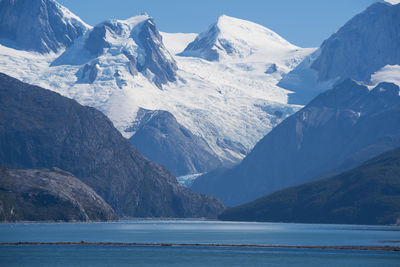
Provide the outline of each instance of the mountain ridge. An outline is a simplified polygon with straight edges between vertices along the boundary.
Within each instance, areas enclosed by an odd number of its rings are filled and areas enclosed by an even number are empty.
[[[228,206],[237,205],[253,200],[266,194],[286,187],[304,183],[310,180],[319,178],[323,175],[332,175],[354,166],[370,158],[400,145],[400,102],[399,87],[390,83],[381,83],[372,90],[351,80],[346,80],[332,89],[322,93],[302,109],[282,122],[261,140],[239,165],[231,169],[214,173],[207,174],[196,179],[191,188],[198,192],[211,194],[218,197]],[[225,184],[231,185],[228,189]]]
[[[371,75],[387,66],[400,64],[400,53],[397,48],[399,47],[400,43],[399,31],[400,27],[400,4],[392,4],[377,2],[371,5],[348,21],[336,32],[323,42],[319,49],[307,57],[295,68],[279,81],[278,86],[285,88],[294,92],[290,97],[290,103],[306,104],[314,97],[346,79],[350,78],[367,84],[371,84]]]
[[[314,49],[296,49],[280,53],[269,53],[264,46],[257,50],[257,56],[234,59],[228,59],[223,62],[210,62],[199,58],[183,57],[170,54],[155,26],[155,21],[145,14],[131,19],[132,23],[122,20],[109,20],[105,25],[100,23],[78,38],[65,50],[60,50],[56,53],[40,54],[15,49],[0,44],[0,71],[6,73],[26,82],[51,89],[82,104],[97,108],[106,114],[124,137],[129,138],[134,134],[128,130],[136,119],[139,109],[154,110],[165,110],[171,113],[179,123],[199,138],[205,141],[224,166],[231,166],[241,160],[260,138],[286,117],[299,109],[298,105],[286,104],[290,92],[276,86],[277,81]],[[142,22],[145,15],[148,23],[141,28],[145,42],[140,41],[140,36],[135,32],[132,38],[128,28],[140,17]],[[182,45],[181,35],[168,34],[168,46]],[[99,33],[93,35],[93,42],[87,41],[93,30]],[[248,22],[257,29],[265,27]],[[94,54],[84,47],[89,46]]]
[[[163,167],[147,160],[115,129],[111,121],[99,111],[91,107],[82,106],[74,100],[63,97],[57,93],[21,82],[4,74],[0,74],[0,142],[0,164],[12,168],[25,168],[36,169],[57,167],[71,173],[89,186],[109,204],[119,216],[144,217],[215,217],[223,208],[222,204],[216,199],[210,196],[200,195],[180,186],[173,175]]]
[[[373,158],[353,169],[332,177],[281,190],[247,204],[227,210],[218,217],[223,220],[258,221],[302,223],[367,224],[400,224],[400,149],[395,149]]]
[[[42,53],[56,52],[65,47],[71,45],[74,40],[85,34],[91,27],[74,15],[67,9],[52,0],[4,0],[0,2],[0,38],[10,39],[17,48],[36,51]]]

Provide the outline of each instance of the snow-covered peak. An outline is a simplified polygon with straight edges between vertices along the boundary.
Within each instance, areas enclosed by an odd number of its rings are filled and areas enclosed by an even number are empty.
[[[129,18],[125,20],[119,20],[115,19],[107,20],[96,25],[90,33],[86,41],[86,48],[94,55],[98,56],[106,52],[109,52],[113,54],[118,53],[122,53],[123,51],[131,53],[136,53],[142,43],[140,40],[140,35],[147,31],[154,31],[154,34],[147,40],[163,47],[161,35],[159,33],[152,18],[146,14],[143,14]],[[104,50],[108,48],[108,51]]]
[[[125,20],[121,20],[115,19],[106,20],[95,26],[98,28],[105,28],[106,31],[110,33],[110,34],[123,36],[126,35],[129,37],[132,30],[144,22],[149,20],[152,21],[153,19],[149,16],[147,14],[143,14],[143,15],[134,16],[129,18]]]
[[[261,53],[264,59],[267,55],[287,53],[290,50],[294,50],[298,48],[290,43],[280,36],[271,30],[267,28],[252,22],[223,15],[218,18],[217,22],[211,25],[207,30],[203,32],[192,42],[185,49],[180,55],[184,56],[199,57],[212,61],[217,61],[226,58],[237,58],[259,57]]]
[[[140,23],[141,23],[147,20],[152,20],[152,18],[147,14],[141,14],[143,15],[139,15],[131,17],[125,20],[117,20],[118,22],[129,25],[132,29]]]
[[[97,72],[95,68],[95,64],[108,68],[112,68],[113,75],[119,79],[127,72],[134,76],[141,73],[155,84],[158,88],[162,88],[163,84],[176,81],[176,73],[177,67],[175,61],[163,44],[162,39],[153,19],[146,14],[133,17],[126,20],[108,20],[97,25],[92,30],[85,41],[83,55],[87,50],[95,59],[90,62],[88,67],[85,66],[80,73],[87,73],[89,68],[93,70],[89,73]],[[122,70],[115,70],[115,61],[124,66]],[[124,82],[117,82],[121,88],[125,83],[126,78],[123,78]],[[93,82],[93,78],[88,80]]]
[[[140,28],[140,27],[144,22],[148,21],[153,24],[154,24],[153,19],[154,18],[152,18],[146,14],[141,14],[143,15],[134,16],[124,20],[114,19],[106,20],[102,22],[95,26],[95,28],[103,28],[106,33],[107,31],[108,35],[112,35],[116,38],[119,38],[116,36],[129,38],[133,29],[137,27]],[[136,29],[136,31],[140,31],[140,29]]]
[[[380,0],[377,2],[392,4],[390,5],[395,5],[400,4],[400,0]]]
[[[225,15],[221,15],[218,19],[217,26],[220,31],[220,36],[234,39],[239,40],[245,40],[249,44],[253,46],[260,46],[263,44],[270,45],[274,45],[284,47],[295,48],[295,46],[291,44],[286,40],[273,31],[265,27],[255,23],[241,19],[236,18]]]
[[[126,50],[132,52],[136,49],[138,45],[134,42],[133,37],[134,33],[137,33],[141,31],[141,27],[146,21],[150,21],[151,24],[152,19],[147,15],[138,15],[125,20],[119,20],[113,19],[104,21],[95,26],[91,32],[90,31],[89,37],[86,42],[86,48],[94,55],[99,55],[103,54],[105,48],[109,48],[110,52],[114,54],[123,52],[121,50]]]
[[[73,13],[67,8],[63,6],[54,0],[48,0],[50,1],[56,6],[62,15],[61,18],[64,22],[66,24],[68,24],[77,25],[77,26],[82,28],[84,32],[85,32],[93,27],[92,26],[84,22],[83,20]]]
[[[62,48],[70,46],[75,40],[85,34],[91,27],[85,23],[79,18],[67,9],[56,2],[52,0],[4,0],[0,2],[0,38],[9,42],[5,43],[10,46],[25,50],[31,50],[43,53],[53,52],[57,52]]]

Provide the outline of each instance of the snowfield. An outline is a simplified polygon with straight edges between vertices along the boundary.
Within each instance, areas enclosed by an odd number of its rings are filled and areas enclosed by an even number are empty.
[[[111,46],[100,55],[95,57],[85,50],[85,42],[90,32],[76,41],[71,47],[58,53],[43,54],[18,50],[0,45],[0,71],[29,83],[53,90],[63,95],[74,99],[84,105],[95,107],[104,112],[127,139],[135,133],[128,130],[136,118],[136,114],[139,108],[154,110],[166,110],[172,113],[180,123],[195,134],[205,139],[212,149],[224,162],[229,164],[237,162],[265,135],[283,119],[297,111],[301,106],[288,103],[288,97],[291,92],[276,85],[282,77],[294,68],[315,49],[306,49],[294,46],[272,31],[257,24],[229,17],[224,15],[207,30],[199,35],[178,33],[162,33],[163,44],[156,44],[166,58],[177,65],[176,82],[168,82],[159,89],[152,80],[155,74],[150,71],[140,72],[133,75],[129,67],[126,51],[135,56],[140,63],[146,53],[142,46],[132,38],[132,34],[140,34],[142,22],[150,18],[146,14],[123,21],[111,20],[124,32],[117,34],[107,30],[106,40]],[[200,38],[205,38],[214,42],[209,46],[202,47],[198,52],[213,49],[219,54],[219,60],[210,61],[190,52],[181,53],[186,47]],[[85,75],[85,65],[90,65],[98,75],[92,84]]]
[[[399,86],[400,86],[400,66],[398,65],[386,65],[386,66],[382,68],[378,71],[371,75],[371,83],[368,88],[373,88],[377,86],[378,84],[382,82],[386,82],[393,83]]]

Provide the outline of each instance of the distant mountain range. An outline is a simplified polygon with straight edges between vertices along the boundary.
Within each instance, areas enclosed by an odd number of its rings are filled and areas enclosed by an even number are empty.
[[[305,107],[279,124],[256,145],[240,164],[230,169],[222,169],[200,176],[193,184],[191,188],[199,192],[212,194],[222,199],[227,206],[242,204],[272,192],[286,187],[300,184],[351,168],[383,152],[400,146],[400,103],[399,88],[400,66],[391,64],[399,64],[398,54],[400,27],[398,18],[400,14],[400,4],[394,5],[387,3],[375,3],[347,23],[336,33],[326,40],[318,50],[308,57],[280,81],[279,85],[295,91],[290,97],[306,103],[312,99]],[[373,45],[374,37],[381,41]],[[313,99],[318,92],[323,92]]]
[[[400,145],[400,4],[381,1],[373,4],[350,20],[317,49],[297,47],[263,26],[247,21],[223,15],[201,34],[183,34],[159,33],[156,20],[145,14],[122,20],[108,20],[91,27],[54,0],[1,0],[0,5],[0,71],[28,83],[48,88],[91,108],[82,106],[71,100],[11,78],[4,74],[0,74],[0,147],[0,164],[12,168],[5,171],[18,173],[27,168],[45,174],[56,166],[92,188],[119,216],[156,217],[215,217],[225,207],[212,196],[200,195],[178,185],[173,174],[181,176],[180,181],[198,192],[216,196],[229,206],[240,205],[282,189],[337,175]],[[389,223],[397,218],[381,213],[376,220],[367,220],[355,203],[361,199],[348,197],[346,189],[340,205],[328,198],[324,203],[332,204],[323,217],[298,216],[298,221],[314,220],[329,223],[331,217],[342,214],[348,223],[357,223],[359,219],[369,223]],[[328,196],[339,182],[345,184],[345,176],[313,185],[284,191],[289,198],[311,189],[310,199],[301,195],[304,206],[308,200],[316,213],[322,206],[312,206],[318,187]],[[267,220],[256,209],[272,202],[270,196],[261,201],[236,210]],[[360,177],[353,179],[356,190],[371,190]],[[46,192],[56,199],[64,199],[48,188]],[[283,221],[294,220],[286,213],[279,213]],[[370,172],[360,171],[368,179]],[[299,207],[285,207],[298,212]],[[66,202],[75,203],[74,196]],[[348,199],[353,205],[342,204]],[[19,202],[20,196],[12,195]]]
[[[383,152],[400,146],[400,94],[399,87],[391,83],[381,83],[372,90],[351,80],[347,80],[318,96],[302,109],[288,118],[276,127],[258,143],[248,156],[236,167],[223,171],[209,173],[196,179],[191,188],[198,192],[215,195],[222,200],[226,205],[231,206],[245,203],[277,190],[287,187],[300,184],[354,167],[363,162]]]
[[[360,166],[333,177],[282,190],[244,205],[226,210],[219,218],[223,220],[236,221],[257,221],[280,222],[315,223],[356,224],[400,224],[400,149],[396,149],[378,156],[364,163]]]
[[[16,169],[39,169],[56,167],[62,170],[69,172],[92,189],[110,205],[119,216],[146,217],[216,217],[223,208],[221,202],[210,196],[200,195],[180,186],[173,175],[166,169],[145,159],[113,126],[112,122],[104,115],[94,108],[82,106],[75,101],[64,97],[54,92],[21,82],[4,74],[0,74],[0,165]],[[53,188],[43,188],[50,192],[54,192]],[[66,175],[65,179],[69,179],[70,175]],[[28,184],[35,184],[33,180]],[[22,171],[17,175],[23,175]]]
[[[3,0],[1,4],[0,35],[0,71],[26,82],[53,90],[82,104],[97,108],[110,118],[118,130],[128,139],[134,135],[132,124],[136,123],[139,109],[156,111],[161,110],[167,111],[174,116],[178,124],[185,128],[194,136],[205,141],[212,152],[209,158],[198,161],[195,168],[187,166],[183,169],[191,173],[209,171],[216,165],[231,166],[241,160],[261,138],[286,117],[298,110],[300,106],[287,104],[289,91],[276,86],[277,82],[315,49],[304,49],[291,44],[274,32],[257,24],[223,15],[208,29],[199,35],[159,33],[154,19],[146,15],[139,15],[126,20],[108,20],[92,27],[86,24],[76,16],[53,0]],[[192,161],[183,150],[177,150],[184,162]],[[211,61],[207,60],[205,54],[214,52],[219,55]],[[173,136],[168,136],[168,142],[176,143],[181,140],[172,140]],[[166,166],[177,170],[180,166]]]

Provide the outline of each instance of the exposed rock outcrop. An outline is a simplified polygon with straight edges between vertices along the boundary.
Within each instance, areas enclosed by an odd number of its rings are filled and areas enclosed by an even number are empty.
[[[107,221],[118,220],[117,216],[110,206],[97,194],[93,190],[71,174],[56,168],[35,170],[36,169],[18,170],[0,167],[0,221]]]

